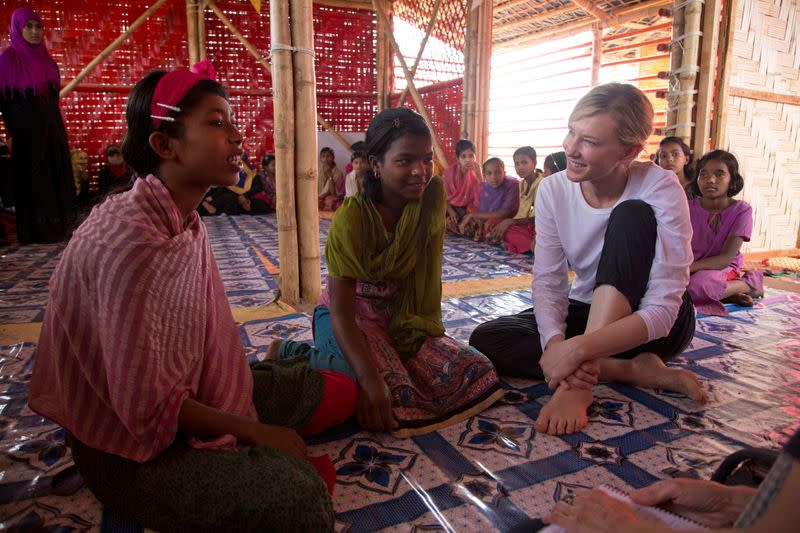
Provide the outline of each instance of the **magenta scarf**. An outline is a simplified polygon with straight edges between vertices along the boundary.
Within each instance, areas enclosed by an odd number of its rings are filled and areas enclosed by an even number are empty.
[[[34,45],[26,42],[21,32],[28,20],[35,20],[41,23],[41,18],[33,11],[27,8],[17,8],[12,15],[10,34],[11,45],[0,54],[0,91],[4,91],[16,89],[23,92],[27,89],[31,89],[36,93],[42,93],[47,91],[50,84],[58,90],[60,84],[60,75],[57,65],[50,56],[44,42]]]
[[[481,183],[479,179],[473,171],[469,170],[466,175],[462,173],[460,166],[456,163],[445,170],[443,178],[444,181],[448,204],[453,206],[477,209],[480,202]]]

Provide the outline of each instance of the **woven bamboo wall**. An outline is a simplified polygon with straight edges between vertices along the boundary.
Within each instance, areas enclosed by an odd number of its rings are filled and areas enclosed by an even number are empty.
[[[740,162],[745,182],[742,198],[750,203],[755,211],[752,241],[745,249],[750,252],[796,248],[800,231],[800,108],[797,98],[800,93],[800,0],[736,0],[731,35],[732,43],[725,100],[720,107],[723,127],[716,145],[735,154]]]

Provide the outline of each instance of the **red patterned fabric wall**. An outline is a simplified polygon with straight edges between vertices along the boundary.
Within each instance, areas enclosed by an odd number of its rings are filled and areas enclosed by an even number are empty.
[[[124,43],[84,79],[80,87],[61,102],[71,146],[89,152],[92,169],[96,171],[102,161],[104,146],[120,142],[125,133],[124,108],[128,93],[133,84],[150,70],[186,66],[188,62],[185,3],[181,0],[171,0],[166,3]],[[314,6],[314,22],[319,111],[338,131],[365,131],[376,110],[375,18],[373,13],[363,10],[345,10]],[[97,1],[34,0],[23,3],[39,13],[44,21],[48,48],[60,68],[63,84],[75,77],[83,67],[130,25],[152,2],[118,0],[114,3]],[[270,75],[245,49],[211,12],[206,11],[206,55],[215,64],[219,81],[230,88],[231,100],[252,158],[256,158],[273,149],[273,118]],[[268,3],[259,15],[247,0],[218,0],[217,5],[264,56],[268,56],[270,44]],[[0,48],[8,47],[11,12],[20,4],[4,1],[0,7]]]

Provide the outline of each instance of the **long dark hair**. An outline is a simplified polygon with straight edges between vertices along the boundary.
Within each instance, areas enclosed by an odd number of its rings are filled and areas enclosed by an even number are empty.
[[[564,151],[560,151],[558,152],[554,152],[545,157],[544,163],[544,167],[551,173],[549,174],[554,174],[558,172],[566,169],[567,160],[566,159],[566,155]]]
[[[375,157],[379,163],[383,163],[385,154],[396,140],[407,135],[431,138],[431,132],[421,115],[407,108],[389,108],[381,112],[373,118],[366,133],[367,159],[371,164],[371,157]],[[381,183],[370,164],[365,172],[363,183],[365,194],[374,202],[380,202],[382,198],[382,190]]]
[[[203,97],[210,93],[228,100],[228,96],[224,88],[216,81],[209,79],[202,79],[189,91],[177,105],[182,111],[170,111],[167,116],[175,118],[175,122],[162,120],[158,128],[153,128],[151,116],[151,100],[159,80],[167,73],[164,71],[152,71],[136,84],[129,95],[126,110],[127,131],[122,143],[122,151],[125,162],[141,177],[156,173],[162,161],[149,145],[149,137],[152,132],[159,131],[173,138],[180,138],[184,133],[184,127],[180,118],[198,105]]]
[[[727,194],[728,197],[732,197],[741,192],[744,186],[743,176],[739,173],[739,164],[737,159],[732,153],[722,150],[714,150],[705,154],[698,160],[696,168],[697,170],[697,175],[692,181],[690,186],[692,191],[697,198],[702,197],[698,183],[699,174],[709,161],[716,160],[725,164],[730,175],[730,182]]]
[[[684,175],[687,181],[690,182],[695,178],[695,172],[694,174],[695,167],[690,147],[679,137],[675,136],[669,136],[662,139],[659,144],[659,149],[656,153],[655,163],[660,166],[659,156],[660,150],[665,144],[672,143],[678,144],[687,159],[687,161],[683,169]]]

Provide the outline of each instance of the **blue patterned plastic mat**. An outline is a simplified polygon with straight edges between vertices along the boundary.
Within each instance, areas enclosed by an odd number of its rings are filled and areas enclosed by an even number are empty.
[[[541,383],[507,379],[505,400],[479,415],[438,432],[408,440],[360,431],[352,422],[314,440],[310,451],[330,454],[338,474],[334,500],[338,531],[505,531],[523,520],[543,516],[561,495],[576,488],[607,484],[627,490],[670,475],[707,478],[723,457],[744,446],[777,447],[798,425],[800,398],[800,295],[772,290],[755,309],[737,310],[727,317],[700,317],[693,345],[673,363],[697,373],[712,396],[708,404],[700,405],[674,393],[613,384],[597,386],[587,429],[575,435],[559,437],[537,434],[531,424],[551,392]],[[0,346],[0,526],[63,531],[93,529],[136,531],[130,524],[103,509],[77,476],[63,440],[63,430],[27,409],[27,389],[36,345],[28,342]],[[274,218],[267,217],[206,219],[232,306],[258,305],[272,298],[276,284],[253,249],[277,263]],[[56,245],[0,249],[0,326],[40,323],[47,296],[47,281],[61,250]],[[456,298],[442,302],[447,332],[463,341],[481,321],[522,310],[531,304],[528,291]],[[530,256],[513,257],[487,245],[448,239],[445,264],[456,280],[480,278],[476,272],[504,270],[506,276],[529,272]],[[260,356],[274,337],[310,340],[310,320],[302,313],[242,323],[240,329],[249,357]]]

